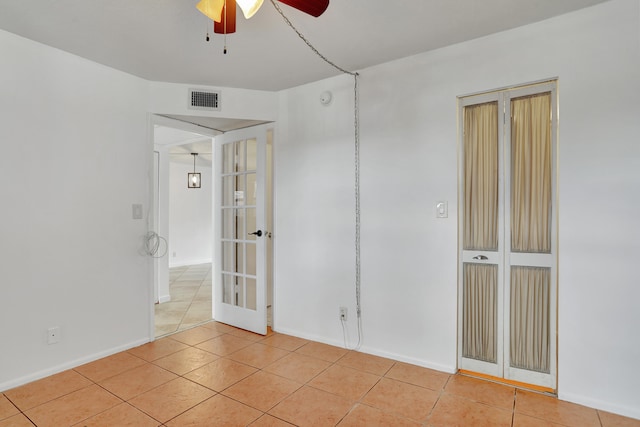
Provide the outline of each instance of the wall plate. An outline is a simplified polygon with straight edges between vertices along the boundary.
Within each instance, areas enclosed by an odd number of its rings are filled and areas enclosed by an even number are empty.
[[[439,218],[447,218],[448,216],[448,203],[445,201],[440,201],[436,203],[436,217]]]

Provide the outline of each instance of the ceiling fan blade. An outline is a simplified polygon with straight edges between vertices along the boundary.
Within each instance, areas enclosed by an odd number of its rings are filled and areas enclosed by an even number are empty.
[[[315,17],[322,15],[327,8],[329,4],[329,0],[277,0],[290,6],[308,14]]]

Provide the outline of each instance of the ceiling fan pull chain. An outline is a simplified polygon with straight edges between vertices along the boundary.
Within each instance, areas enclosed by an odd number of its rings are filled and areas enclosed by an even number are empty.
[[[323,60],[330,65],[343,73],[355,76],[359,73],[349,71],[337,65],[331,61],[319,52],[306,38],[291,22],[284,14],[280,7],[277,4],[275,0],[270,0],[271,3],[282,17],[290,28],[292,28],[297,34],[313,52]]]
[[[346,336],[346,327],[344,323],[342,324],[345,343],[345,348],[352,350],[357,350],[361,347],[363,338],[362,323],[361,294],[361,270],[360,247],[360,145],[359,122],[359,108],[358,73],[349,71],[335,64],[319,52],[291,22],[285,15],[275,0],[270,0],[271,3],[282,17],[288,26],[293,29],[309,48],[318,56],[328,64],[343,73],[354,77],[354,144],[355,194],[355,285],[358,341],[354,348],[349,348]]]

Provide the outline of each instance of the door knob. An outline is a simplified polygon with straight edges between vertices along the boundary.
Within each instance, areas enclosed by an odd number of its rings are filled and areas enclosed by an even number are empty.
[[[256,231],[248,234],[251,235],[256,235],[257,237],[261,237],[263,233],[262,232],[261,230],[258,230]]]

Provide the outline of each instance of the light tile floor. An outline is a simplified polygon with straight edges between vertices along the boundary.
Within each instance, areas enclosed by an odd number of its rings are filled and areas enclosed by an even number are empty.
[[[459,375],[453,375],[272,332],[263,337],[216,322],[210,322],[20,387],[0,393],[0,427],[40,426],[133,427],[224,426],[400,426],[518,426],[598,426],[605,427],[640,426],[640,421],[622,417],[538,394]]]
[[[187,329],[212,319],[212,298],[211,263],[171,268],[169,272],[169,279],[170,301],[155,305],[155,336],[159,337]]]

